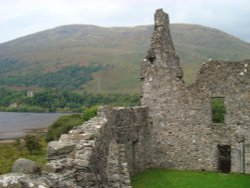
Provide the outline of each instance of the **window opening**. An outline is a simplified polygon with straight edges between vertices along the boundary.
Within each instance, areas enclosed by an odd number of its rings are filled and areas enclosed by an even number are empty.
[[[215,123],[223,123],[224,125],[225,121],[225,116],[226,110],[224,102],[224,98],[222,97],[213,97],[212,100],[211,104],[212,114],[212,122]]]

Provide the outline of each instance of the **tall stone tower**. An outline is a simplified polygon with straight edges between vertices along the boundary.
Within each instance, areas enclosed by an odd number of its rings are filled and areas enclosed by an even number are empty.
[[[152,103],[154,104],[156,99],[161,98],[161,93],[172,92],[174,87],[176,90],[177,88],[172,86],[174,85],[182,87],[183,83],[183,72],[179,64],[179,57],[176,55],[173,43],[171,38],[169,26],[169,19],[168,14],[164,13],[162,9],[158,9],[160,10],[156,10],[155,17],[155,23],[153,36],[152,36],[150,49],[148,51],[146,56],[141,65],[141,83],[142,97],[141,101],[142,105],[149,105]]]
[[[141,104],[149,107],[149,115],[152,121],[151,127],[150,128],[151,132],[149,140],[152,145],[152,154],[158,156],[152,156],[152,161],[148,162],[153,166],[161,166],[165,161],[166,156],[164,153],[161,159],[159,155],[164,148],[157,148],[162,141],[163,143],[162,137],[165,132],[169,132],[167,129],[170,124],[166,125],[164,122],[174,121],[173,117],[180,113],[181,109],[178,109],[180,97],[181,99],[184,92],[179,92],[184,90],[183,72],[179,62],[179,58],[176,54],[170,33],[169,19],[168,15],[161,9],[155,11],[156,12],[154,17],[155,25],[150,47],[145,58],[141,64],[141,89],[142,95],[141,100]],[[153,161],[159,159],[156,165]]]

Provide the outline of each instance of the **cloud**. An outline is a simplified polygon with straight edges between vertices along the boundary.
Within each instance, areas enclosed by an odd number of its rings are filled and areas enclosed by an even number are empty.
[[[212,0],[208,1],[200,0],[107,0],[103,1],[99,0],[44,0],[40,1],[30,0],[2,0],[0,3],[1,10],[0,25],[0,42],[6,41],[18,37],[39,31],[63,25],[74,24],[91,24],[105,26],[133,26],[138,25],[153,24],[153,14],[155,9],[162,8],[169,13],[171,23],[189,23],[206,25],[220,29],[250,41],[250,36],[246,36],[250,31],[249,23],[250,17],[250,5],[248,0]]]

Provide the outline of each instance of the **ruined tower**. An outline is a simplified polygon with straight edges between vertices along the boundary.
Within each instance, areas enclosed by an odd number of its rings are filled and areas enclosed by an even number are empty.
[[[221,61],[211,61],[203,64],[197,76],[196,82],[192,85],[187,87],[183,80],[183,72],[180,66],[179,59],[175,52],[169,29],[169,19],[167,14],[160,9],[155,12],[155,26],[150,48],[145,58],[141,64],[141,104],[149,107],[149,134],[147,138],[148,149],[151,154],[148,158],[148,166],[155,167],[182,169],[243,172],[250,173],[250,79],[249,60],[239,62]],[[213,121],[213,101],[221,100],[224,106],[225,113],[222,122],[217,123]]]
[[[151,120],[149,142],[151,144],[152,152],[152,159],[149,163],[150,165],[159,167],[168,166],[166,159],[167,156],[162,147],[161,142],[165,142],[162,137],[169,132],[169,126],[176,121],[176,114],[181,114],[181,109],[175,108],[179,106],[179,99],[183,97],[185,87],[183,79],[183,72],[179,62],[179,58],[176,54],[170,33],[169,16],[161,9],[155,11],[156,12],[154,17],[155,25],[150,47],[145,58],[141,64],[141,88],[142,96],[141,101],[142,105],[149,106],[149,116]],[[162,154],[162,157],[158,156]]]
[[[179,57],[175,54],[175,50],[173,44],[170,33],[169,24],[169,19],[168,14],[164,13],[162,9],[158,9],[155,14],[155,23],[153,35],[151,41],[151,45],[148,51],[146,56],[141,65],[141,78],[142,96],[143,94],[142,101],[142,105],[148,105],[149,100],[152,98],[158,98],[154,95],[154,91],[155,92],[159,93],[162,88],[164,93],[167,91],[163,87],[164,84],[167,88],[172,86],[171,82],[175,82],[173,84],[179,83],[181,86],[183,83],[183,72],[180,66],[179,61]]]

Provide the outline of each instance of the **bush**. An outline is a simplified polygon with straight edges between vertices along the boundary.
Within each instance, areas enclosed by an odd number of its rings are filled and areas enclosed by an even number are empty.
[[[60,139],[58,138],[61,136],[59,135],[66,134],[74,127],[80,125],[84,122],[97,115],[97,106],[92,106],[94,107],[86,108],[84,111],[83,115],[79,114],[68,115],[59,117],[48,129],[46,137],[46,140],[47,142]]]
[[[30,154],[31,153],[40,152],[42,148],[42,145],[40,143],[40,137],[38,135],[34,134],[28,134],[24,137],[25,145],[27,148]]]
[[[46,137],[46,141],[49,142],[49,141],[58,140],[61,134],[67,134],[74,126],[81,125],[83,122],[82,118],[80,114],[74,114],[72,115],[68,115],[59,117],[48,129]]]
[[[87,121],[93,117],[95,117],[97,115],[98,107],[96,106],[92,106],[92,107],[85,109],[82,117],[83,121]]]

